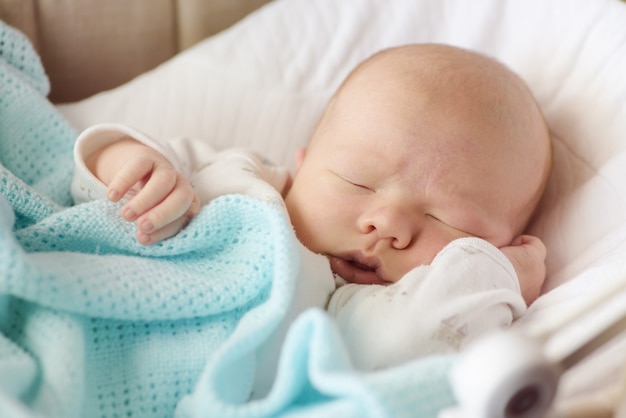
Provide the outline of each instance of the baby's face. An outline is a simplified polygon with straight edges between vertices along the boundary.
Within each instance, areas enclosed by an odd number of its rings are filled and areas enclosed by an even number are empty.
[[[493,180],[492,175],[499,170],[488,152],[470,141],[478,135],[497,135],[471,120],[456,120],[431,103],[402,103],[393,95],[364,91],[347,96],[337,105],[317,132],[298,171],[286,200],[291,219],[299,238],[310,250],[327,256],[334,272],[352,283],[381,283],[395,282],[414,267],[430,263],[438,252],[453,239],[468,236],[479,236],[498,246],[507,245],[514,238],[508,215],[502,209],[501,201],[509,198],[509,192],[500,189],[502,182]]]
[[[537,195],[542,178],[540,161],[545,161],[545,143],[540,146],[527,139],[542,129],[532,126],[532,119],[518,119],[525,109],[502,105],[499,94],[494,98],[490,77],[483,77],[483,67],[478,68],[478,90],[485,89],[485,94],[466,93],[466,78],[461,78],[460,88],[444,81],[434,89],[411,89],[416,85],[412,73],[401,70],[402,61],[392,61],[390,65],[371,66],[364,75],[348,83],[329,106],[312,138],[304,159],[298,167],[292,187],[286,197],[287,207],[298,238],[311,250],[328,257],[333,271],[350,282],[367,284],[395,282],[416,266],[430,264],[438,252],[454,239],[467,236],[481,237],[498,247],[509,245],[530,215],[531,197]],[[520,127],[514,135],[509,131],[512,125]],[[440,74],[435,73],[435,85]]]

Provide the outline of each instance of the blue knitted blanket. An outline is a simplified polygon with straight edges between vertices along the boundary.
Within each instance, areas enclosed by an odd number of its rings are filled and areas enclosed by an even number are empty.
[[[331,319],[321,310],[306,311],[291,326],[282,350],[276,383],[268,397],[250,401],[257,351],[279,324],[290,301],[299,267],[297,240],[282,212],[273,206],[244,196],[223,196],[204,208],[182,233],[155,246],[143,247],[135,242],[133,225],[120,220],[117,205],[100,200],[73,207],[70,192],[74,131],[46,98],[50,86],[38,57],[22,34],[0,23],[0,417],[134,417],[272,417],[276,416],[395,417],[434,417],[441,408],[453,402],[445,377],[452,359],[442,356],[415,362],[396,369],[368,374],[355,373]]]

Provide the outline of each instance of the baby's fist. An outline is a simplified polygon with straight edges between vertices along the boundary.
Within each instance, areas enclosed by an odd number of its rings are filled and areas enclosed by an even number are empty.
[[[534,236],[528,235],[521,235],[514,239],[510,246],[499,248],[511,262],[513,265],[517,274],[521,290],[522,296],[529,306],[540,294],[546,275],[546,267],[545,263],[546,253],[546,247],[540,239]]]

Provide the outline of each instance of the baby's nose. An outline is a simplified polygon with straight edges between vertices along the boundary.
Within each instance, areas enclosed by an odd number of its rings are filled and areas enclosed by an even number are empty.
[[[394,249],[404,249],[411,245],[416,236],[419,229],[416,215],[407,208],[400,205],[387,204],[376,208],[366,213],[361,217],[359,227],[362,232],[370,234],[375,232],[379,239],[388,239]]]

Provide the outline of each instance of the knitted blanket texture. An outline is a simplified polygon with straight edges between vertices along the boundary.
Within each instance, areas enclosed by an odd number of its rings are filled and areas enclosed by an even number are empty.
[[[362,374],[353,370],[343,344],[331,319],[320,309],[305,311],[291,326],[282,350],[276,383],[267,398],[250,400],[256,364],[256,353],[280,323],[291,299],[299,268],[299,245],[285,215],[276,206],[244,196],[224,196],[207,205],[180,234],[159,244],[147,247],[136,244],[134,226],[119,219],[119,205],[100,200],[73,206],[70,191],[73,164],[72,147],[77,134],[46,98],[50,85],[37,55],[23,34],[0,22],[0,417],[100,418],[127,417],[268,417],[280,416],[391,417],[434,417],[442,407],[454,403],[445,377],[452,359],[445,357],[433,357],[381,372]]]

